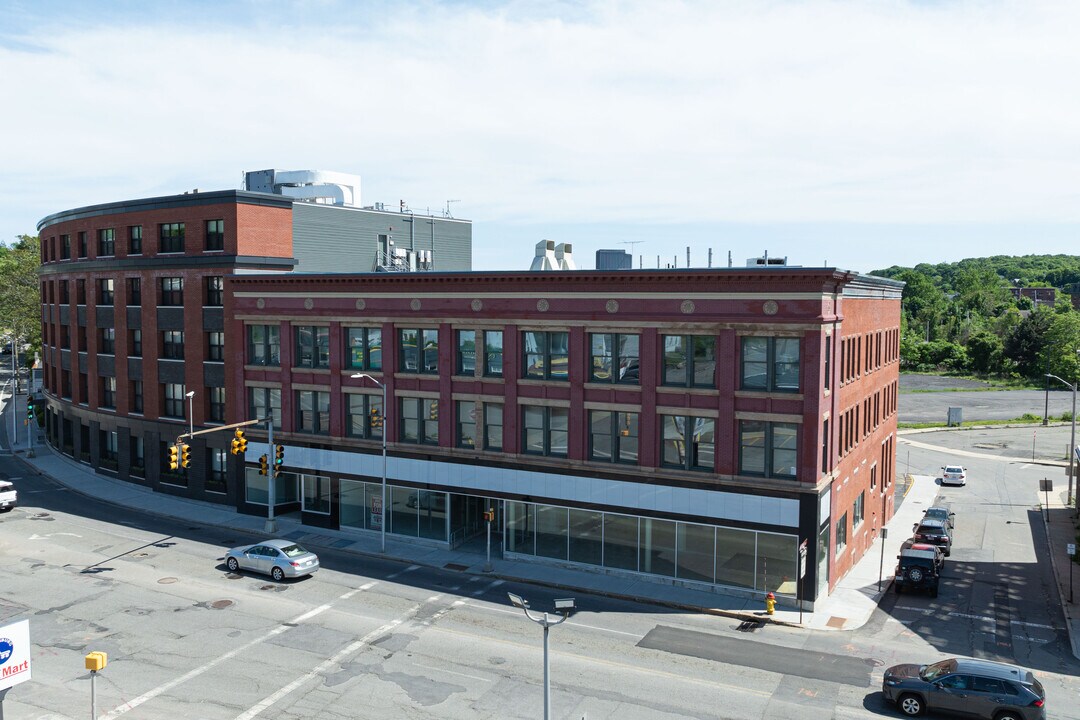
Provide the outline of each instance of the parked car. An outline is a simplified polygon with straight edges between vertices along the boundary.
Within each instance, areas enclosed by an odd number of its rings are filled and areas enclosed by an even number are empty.
[[[989,720],[1046,720],[1045,692],[1040,682],[1030,670],[1010,664],[966,658],[953,658],[929,665],[905,664],[893,666],[885,671],[882,688],[885,699],[895,704],[905,716],[918,716],[928,710],[957,714]]]
[[[287,577],[299,577],[312,574],[320,568],[318,556],[292,541],[279,539],[269,539],[259,543],[230,549],[226,554],[226,566],[232,573],[243,569],[268,574],[276,581],[280,581]]]
[[[0,511],[7,512],[13,509],[17,504],[17,492],[13,484],[8,481],[0,481]]]
[[[943,566],[945,561],[943,551],[936,545],[918,542],[914,538],[910,538],[901,545],[901,552],[905,550],[915,550],[928,551],[934,553],[936,560],[936,565],[939,571]],[[898,559],[901,557],[898,554]]]
[[[947,523],[941,520],[933,519],[925,519],[914,526],[913,539],[917,542],[932,544],[941,548],[943,553],[948,558],[951,554],[952,538]]]
[[[943,470],[941,481],[941,485],[953,485],[962,486],[966,485],[966,469],[958,465],[947,465],[942,468]]]
[[[951,512],[947,506],[933,506],[924,511],[924,519],[938,519],[946,522],[950,530],[954,528],[954,522],[955,513]]]
[[[939,551],[935,550],[920,550],[910,549],[902,550],[898,558],[898,563],[894,576],[894,591],[898,594],[906,590],[926,590],[931,596],[936,598],[938,594],[940,578]]]

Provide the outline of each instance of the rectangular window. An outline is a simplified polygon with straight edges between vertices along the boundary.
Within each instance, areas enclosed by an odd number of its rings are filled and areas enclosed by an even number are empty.
[[[210,476],[207,481],[206,490],[209,492],[226,492],[227,462],[227,450],[214,448],[210,450]]]
[[[631,334],[591,333],[590,338],[590,369],[589,382],[639,384],[639,335]]]
[[[477,439],[476,432],[477,428],[476,419],[477,404],[473,401],[457,401],[456,406],[456,443],[457,447],[475,448]]]
[[[671,415],[658,416],[662,426],[662,462],[664,466],[689,470],[714,471],[715,465],[715,420],[711,418]]]
[[[295,358],[294,367],[313,368],[329,368],[329,326],[294,326]]]
[[[205,249],[208,251],[220,251],[224,249],[224,220],[219,219],[217,220],[210,220],[206,221],[206,228]]]
[[[552,380],[560,380],[564,381],[568,379],[568,332],[522,331],[523,363],[523,377],[531,379]]]
[[[456,372],[460,375],[467,375],[471,376],[475,374],[476,344],[476,331],[472,330],[462,330],[457,331],[456,358]]]
[[[825,336],[824,359],[824,389],[829,390],[831,386],[831,371],[832,365],[831,361],[832,347],[832,336]]]
[[[266,366],[272,366],[276,367],[280,365],[280,327],[276,325],[247,325],[247,363],[251,365]]]
[[[437,399],[422,398],[401,398],[401,442],[418,444],[439,445],[438,425],[439,409]]]
[[[98,352],[102,354],[115,354],[115,328],[100,328],[99,333]]]
[[[159,225],[160,237],[159,253],[180,253],[184,252],[184,223],[165,223]]]
[[[484,403],[482,408],[484,423],[484,450],[490,450],[501,451],[503,448],[503,405],[499,403]]]
[[[71,239],[69,234],[64,234],[60,236],[61,244],[61,259],[70,259],[71,255]]]
[[[129,345],[129,354],[133,357],[142,357],[142,333],[141,329],[134,329],[129,331],[130,340]]]
[[[661,335],[664,352],[664,369],[663,384],[670,386],[695,387],[715,387],[716,337],[689,335],[682,336],[670,335]]]
[[[380,371],[382,367],[381,358],[381,328],[350,327],[346,329],[346,367],[351,369]]]
[[[281,392],[280,388],[266,388],[257,387],[248,389],[248,401],[249,419],[253,419],[263,421],[272,414],[274,419],[273,424],[274,428],[280,430],[282,426]]]
[[[224,361],[225,341],[225,333],[220,332],[211,332],[207,334],[207,338],[208,360],[213,361]]]
[[[770,477],[795,477],[797,472],[797,443],[798,425],[791,423],[775,423],[752,420],[744,420],[739,422],[740,444],[740,473]]]
[[[84,279],[76,279],[77,301],[77,305],[86,305],[86,284]]]
[[[184,335],[183,331],[162,331],[162,351],[161,356],[163,359],[184,360]]]
[[[852,513],[852,525],[853,529],[858,527],[863,522],[864,518],[865,490],[859,494],[854,503]]]
[[[399,349],[400,361],[399,368],[404,372],[427,374],[438,374],[438,354],[439,348],[438,331],[434,329],[399,329]]]
[[[206,306],[217,307],[223,306],[224,290],[224,281],[222,276],[208,276],[206,279]]]
[[[638,414],[612,411],[589,411],[590,440],[590,460],[616,463],[637,464],[639,447]]]
[[[185,386],[181,384],[168,383],[163,385],[164,413],[165,417],[182,419],[186,418],[185,409]]]
[[[296,391],[296,404],[297,408],[296,423],[296,431],[324,435],[329,434],[329,393],[313,391]]]
[[[131,381],[130,404],[131,412],[138,413],[143,413],[143,382],[140,380]]]
[[[503,377],[503,331],[484,331],[484,347],[485,363],[483,373],[486,377]]]
[[[141,306],[141,278],[137,277],[131,277],[126,279],[127,285],[127,295],[126,304],[129,306]]]
[[[142,225],[137,225],[135,226],[129,226],[129,255],[138,255],[142,254]]]
[[[303,474],[302,479],[302,508],[305,512],[329,515],[331,507],[331,485],[329,477]]]
[[[104,306],[112,306],[114,303],[114,280],[110,278],[105,279],[99,279],[98,284],[98,295],[99,297],[98,304]]]
[[[351,437],[373,439],[382,437],[384,420],[383,419],[382,396],[371,394],[355,394],[351,393],[346,395],[347,405],[346,432]]]
[[[822,438],[821,459],[821,471],[823,474],[829,472],[829,463],[830,455],[829,451],[830,443],[830,423],[828,419],[823,420]]]
[[[101,408],[115,408],[116,396],[116,378],[112,376],[101,377]]]
[[[568,424],[569,408],[533,406],[525,405],[522,409],[523,445],[525,454],[532,454],[559,457],[568,457]]]
[[[83,231],[77,232],[78,250],[78,258],[86,258],[88,253],[87,250],[88,243],[87,242],[87,232]]]
[[[225,422],[225,409],[226,395],[224,387],[208,387],[209,420],[213,422]]]
[[[81,325],[77,327],[78,335],[78,351],[85,352],[88,350],[87,335],[87,326]]]
[[[848,532],[847,521],[847,514],[845,513],[836,523],[836,544],[835,549],[836,555],[839,555],[845,548],[847,544],[847,536]]]
[[[177,277],[162,277],[160,281],[161,296],[160,303],[161,306],[183,306],[183,291],[184,283],[183,278]]]
[[[113,256],[115,253],[115,243],[114,228],[98,229],[98,247],[97,256]]]
[[[70,304],[70,297],[68,280],[61,280],[59,285],[60,303],[63,304]]]
[[[99,430],[99,439],[100,459],[110,464],[114,469],[118,456],[118,434],[114,431]]]
[[[742,389],[781,392],[797,392],[799,388],[799,338],[785,338],[746,336],[741,340],[741,351]]]

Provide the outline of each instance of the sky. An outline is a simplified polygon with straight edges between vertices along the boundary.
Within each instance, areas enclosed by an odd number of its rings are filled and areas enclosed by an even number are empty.
[[[202,190],[238,189],[246,169],[328,169],[362,176],[361,204],[407,205],[414,210],[472,220],[474,270],[527,270],[539,240],[571,243],[578,268],[593,268],[598,248],[632,252],[635,267],[685,267],[724,266],[767,254],[802,266],[833,266],[859,271],[997,255],[1080,253],[1080,4],[1074,0],[684,0],[563,2],[296,0],[0,0],[0,242],[12,242],[53,212],[102,203]]]

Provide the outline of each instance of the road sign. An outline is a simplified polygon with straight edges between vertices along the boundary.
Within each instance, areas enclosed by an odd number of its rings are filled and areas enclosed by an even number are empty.
[[[1067,554],[1073,557],[1076,553],[1076,545],[1072,543],[1067,544]]]
[[[1046,479],[1041,479],[1040,484],[1039,491],[1044,492],[1049,492],[1053,491],[1053,485],[1052,480]]]

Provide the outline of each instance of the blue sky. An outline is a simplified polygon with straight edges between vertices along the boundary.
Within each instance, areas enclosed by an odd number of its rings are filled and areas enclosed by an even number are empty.
[[[1080,23],[1080,3],[1033,0],[949,2],[806,0],[643,2],[361,2],[353,0],[170,2],[0,0],[0,69],[6,111],[1,113],[0,240],[10,242],[51,212],[98,203],[181,192],[239,187],[242,171],[267,168],[336,170],[363,176],[362,204],[407,202],[415,212],[451,210],[473,221],[475,269],[526,269],[541,238],[572,243],[579,267],[591,268],[596,248],[626,248],[645,267],[693,264],[724,265],[767,253],[801,265],[832,265],[861,271],[998,254],[1078,253],[1080,232],[1080,47],[1072,33]]]

